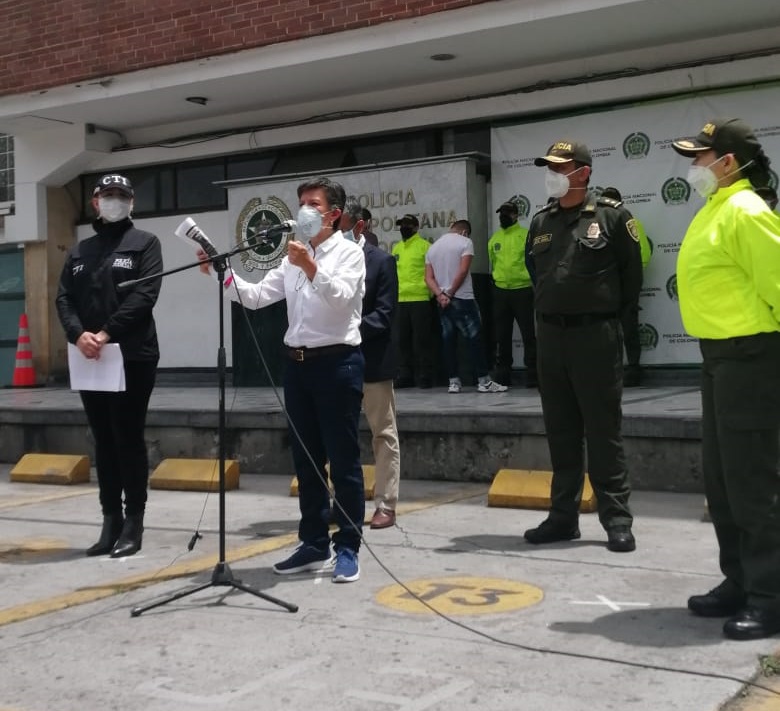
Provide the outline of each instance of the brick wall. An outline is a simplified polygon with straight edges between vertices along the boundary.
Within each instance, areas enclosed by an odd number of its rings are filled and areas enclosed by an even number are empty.
[[[492,0],[0,0],[0,96],[33,91],[147,68],[233,52],[311,36],[334,33],[483,3]]]

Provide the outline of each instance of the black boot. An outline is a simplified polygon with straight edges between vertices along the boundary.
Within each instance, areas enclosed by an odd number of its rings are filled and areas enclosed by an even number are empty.
[[[118,540],[111,551],[110,556],[116,558],[133,555],[141,550],[142,545],[143,523],[143,514],[128,515],[126,519]]]
[[[119,538],[123,528],[124,522],[122,512],[114,514],[104,515],[102,528],[99,540],[85,551],[87,556],[95,556],[104,555],[110,553]]]

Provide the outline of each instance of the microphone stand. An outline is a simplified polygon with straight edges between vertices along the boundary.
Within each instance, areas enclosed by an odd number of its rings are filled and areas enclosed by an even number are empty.
[[[224,275],[226,270],[228,257],[253,248],[258,245],[238,246],[225,253],[212,255],[205,261],[212,263],[218,278],[219,321],[218,374],[219,398],[218,433],[219,485],[219,559],[213,571],[209,582],[189,587],[174,593],[160,600],[135,607],[131,611],[131,616],[136,617],[147,611],[193,594],[210,587],[230,587],[250,594],[282,607],[291,612],[298,612],[298,606],[279,599],[257,590],[236,579],[226,561],[225,530],[226,526],[225,507],[226,482],[225,477],[225,434],[226,424],[225,401],[225,382],[226,358],[224,344]],[[201,265],[202,261],[186,265],[139,279],[119,283],[118,287],[125,287],[148,280],[165,276]]]

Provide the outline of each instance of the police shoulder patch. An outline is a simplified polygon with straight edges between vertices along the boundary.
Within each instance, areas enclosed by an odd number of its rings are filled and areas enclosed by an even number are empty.
[[[616,200],[608,197],[600,196],[599,195],[598,202],[600,205],[604,205],[615,208],[619,207],[623,204],[622,201]]]
[[[626,222],[626,228],[628,232],[632,238],[635,242],[639,242],[640,238],[640,232],[637,224],[637,220],[632,218]]]
[[[552,233],[548,233],[535,236],[533,240],[533,245],[535,246],[539,244],[543,244],[551,241],[552,237]]]

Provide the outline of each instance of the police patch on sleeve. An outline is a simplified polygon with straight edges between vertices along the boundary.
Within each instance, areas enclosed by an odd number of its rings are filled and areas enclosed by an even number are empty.
[[[535,246],[547,243],[551,241],[552,237],[551,233],[542,234],[534,237],[532,245]]]
[[[640,240],[640,235],[639,230],[636,219],[631,219],[626,222],[626,228],[628,232],[634,241],[638,243]]]

